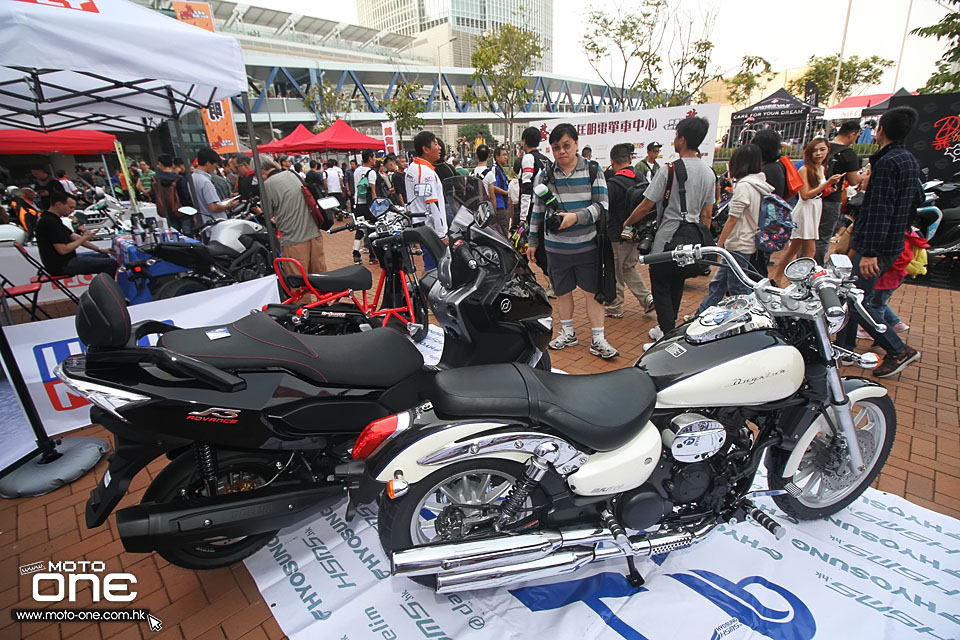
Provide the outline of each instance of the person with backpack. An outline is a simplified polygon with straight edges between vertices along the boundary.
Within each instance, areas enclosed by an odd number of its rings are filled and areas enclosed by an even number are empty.
[[[728,250],[745,268],[757,250],[757,238],[760,227],[761,207],[767,197],[774,193],[773,187],[765,181],[762,171],[762,152],[756,144],[746,144],[735,149],[729,161],[729,174],[735,182],[727,220],[718,239],[717,246]],[[709,286],[709,291],[697,311],[697,315],[720,302],[724,297],[751,293],[751,289],[740,281],[728,266],[721,265],[714,274]]]
[[[606,360],[618,356],[619,352],[605,338],[603,305],[595,297],[598,291],[600,249],[597,243],[597,221],[606,215],[608,206],[607,185],[602,173],[578,153],[578,135],[575,127],[568,123],[560,123],[551,131],[549,139],[556,162],[539,173],[534,180],[533,193],[541,186],[546,187],[548,195],[535,197],[530,220],[527,253],[528,260],[536,262],[537,246],[544,246],[548,255],[550,280],[558,299],[557,305],[561,326],[561,333],[549,343],[549,348],[557,350],[579,344],[574,329],[574,288],[582,289],[592,336],[589,353]]]
[[[631,143],[620,143],[613,146],[610,153],[611,167],[614,173],[607,181],[609,203],[608,232],[615,258],[616,288],[616,298],[605,305],[605,316],[615,318],[623,318],[624,285],[626,285],[636,297],[646,314],[654,308],[653,297],[637,267],[638,245],[631,239],[623,239],[622,234],[624,229],[623,222],[642,201],[648,182],[644,176],[638,176],[630,165],[633,148]]]
[[[774,282],[782,279],[784,270],[801,252],[806,257],[814,257],[822,208],[822,197],[843,178],[843,174],[833,174],[827,179],[824,174],[826,159],[829,152],[829,145],[824,137],[816,137],[808,143],[803,152],[804,162],[802,169],[803,184],[799,192],[800,199],[793,211],[793,221],[796,226],[792,234],[786,253],[780,256],[771,278]]]
[[[375,221],[370,212],[370,205],[377,197],[389,197],[389,188],[385,185],[377,168],[375,153],[372,149],[364,149],[361,154],[361,166],[354,171],[354,215],[371,221]],[[361,264],[360,246],[364,236],[363,231],[358,229],[355,235],[353,254],[354,264]],[[369,262],[373,264],[378,260],[368,241]]]
[[[508,191],[509,181],[504,170],[508,157],[507,147],[501,145],[494,150],[494,164],[484,180],[484,186],[495,208],[496,221],[502,235],[506,238],[510,236],[510,220]]]
[[[680,158],[657,172],[644,194],[644,199],[623,224],[629,226],[642,220],[655,209],[659,207],[657,229],[652,248],[653,253],[668,251],[682,244],[712,244],[708,228],[716,199],[716,177],[710,165],[698,158],[699,147],[707,135],[710,123],[703,117],[693,116],[681,120],[677,125],[673,145]],[[658,340],[675,328],[683,293],[685,279],[699,273],[700,267],[694,263],[692,274],[689,267],[681,267],[672,262],[650,265],[649,272],[658,324],[649,331],[650,339]]]
[[[530,219],[535,197],[533,193],[533,184],[534,180],[542,170],[550,164],[550,160],[538,148],[542,140],[541,132],[537,127],[529,126],[521,133],[521,147],[523,151],[519,176],[520,192],[520,202],[518,216],[521,225],[528,225]],[[549,266],[547,254],[545,248],[541,245],[538,249],[536,256],[536,263],[549,278],[548,270]],[[547,291],[548,297],[555,298],[555,294],[551,285]]]

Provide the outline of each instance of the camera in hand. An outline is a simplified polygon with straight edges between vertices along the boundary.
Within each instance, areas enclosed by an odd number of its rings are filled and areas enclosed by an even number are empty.
[[[544,223],[547,229],[552,233],[559,233],[563,220],[562,214],[556,211],[548,211],[545,215],[545,221]]]
[[[558,212],[557,199],[544,184],[539,184],[534,187],[534,194],[544,201],[546,209],[544,216],[544,224],[547,230],[552,233],[559,233],[563,220],[562,215]]]
[[[644,255],[649,254],[651,250],[656,231],[656,220],[642,221],[630,226],[624,228],[621,234],[621,240],[626,241],[633,241],[637,243],[639,254]]]

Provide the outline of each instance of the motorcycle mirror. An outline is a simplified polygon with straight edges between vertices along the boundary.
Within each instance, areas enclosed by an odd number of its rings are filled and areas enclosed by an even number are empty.
[[[318,201],[318,206],[323,210],[329,210],[336,209],[340,204],[339,200],[336,197],[330,196],[322,198]]]
[[[192,207],[186,206],[182,206],[177,211],[186,216],[192,216],[197,214],[198,210]]]
[[[378,218],[385,214],[390,208],[391,202],[384,198],[378,198],[373,201],[370,206],[370,213],[376,218]]]

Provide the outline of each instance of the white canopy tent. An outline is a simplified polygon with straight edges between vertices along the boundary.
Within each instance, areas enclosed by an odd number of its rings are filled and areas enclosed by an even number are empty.
[[[0,9],[0,126],[50,131],[65,128],[94,128],[143,132],[146,123],[155,124],[164,118],[179,118],[184,112],[203,107],[221,99],[246,92],[248,85],[239,42],[233,38],[209,32],[125,0],[3,0]]]

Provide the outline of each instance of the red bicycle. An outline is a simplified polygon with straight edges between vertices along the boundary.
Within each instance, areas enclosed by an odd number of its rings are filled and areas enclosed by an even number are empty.
[[[329,233],[360,229],[367,234],[381,268],[381,272],[373,299],[368,299],[368,292],[372,287],[372,274],[363,266],[355,265],[320,274],[307,274],[300,262],[292,258],[279,257],[274,260],[274,268],[287,297],[280,305],[266,305],[263,310],[294,331],[313,334],[337,334],[361,331],[377,326],[404,328],[415,342],[420,342],[428,332],[427,307],[405,235],[414,230],[408,229],[409,219],[401,208],[389,204],[389,209],[373,222],[361,219],[331,229]],[[293,273],[284,273],[283,263],[293,264]]]

